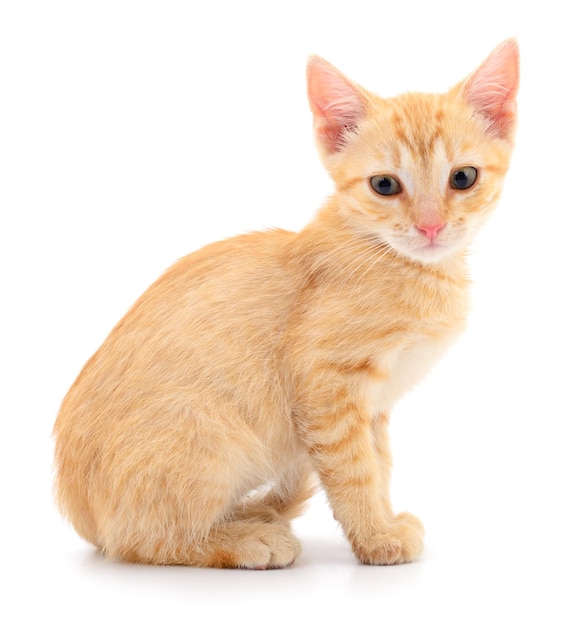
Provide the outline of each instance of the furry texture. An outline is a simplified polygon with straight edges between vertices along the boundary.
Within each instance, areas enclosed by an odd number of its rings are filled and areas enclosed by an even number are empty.
[[[390,456],[387,428],[392,405],[422,377],[463,326],[467,309],[466,250],[470,240],[497,201],[512,149],[518,79],[518,48],[511,39],[496,49],[476,72],[445,94],[408,94],[385,100],[360,88],[319,57],[309,59],[308,92],[321,158],[336,183],[336,193],[301,233],[277,230],[240,236],[208,246],[179,261],[143,294],[84,368],[64,400],[55,425],[57,501],[80,535],[111,557],[145,563],[217,567],[272,568],[291,565],[301,549],[289,526],[313,492],[317,475],[359,561],[370,564],[394,564],[416,559],[422,548],[423,528],[412,514],[394,514],[389,497]],[[463,189],[466,173],[477,172],[473,185]]]

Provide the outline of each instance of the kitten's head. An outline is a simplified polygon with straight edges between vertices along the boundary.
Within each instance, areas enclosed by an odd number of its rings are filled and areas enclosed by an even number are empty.
[[[436,263],[456,252],[463,250],[497,201],[512,149],[516,117],[515,99],[518,86],[518,46],[514,40],[507,40],[493,51],[484,63],[471,75],[445,94],[406,94],[385,100],[354,84],[326,61],[312,56],[308,65],[308,95],[314,118],[316,137],[322,160],[336,184],[339,210],[352,228],[377,236],[397,252],[422,263]]]

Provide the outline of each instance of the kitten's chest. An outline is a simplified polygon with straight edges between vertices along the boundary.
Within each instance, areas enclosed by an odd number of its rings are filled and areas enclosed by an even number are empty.
[[[422,380],[454,340],[458,333],[449,331],[437,337],[418,335],[397,347],[388,349],[377,356],[375,370],[362,380],[360,388],[361,401],[365,404],[368,411],[373,415],[381,413],[389,414],[396,402]]]
[[[388,337],[388,341],[375,352],[373,360],[375,367],[362,382],[361,389],[362,398],[371,414],[390,412],[395,402],[421,380],[423,379],[464,328],[468,305],[467,288],[465,284],[456,284],[451,288],[446,287],[431,296],[428,300],[424,298],[409,315],[405,327]]]

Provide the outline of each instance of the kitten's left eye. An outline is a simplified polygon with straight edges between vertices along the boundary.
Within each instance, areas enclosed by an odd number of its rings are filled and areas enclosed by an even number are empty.
[[[399,194],[403,190],[401,185],[393,176],[378,175],[370,178],[370,184],[374,191],[383,196],[390,196]]]
[[[450,177],[450,183],[451,187],[457,190],[466,190],[473,186],[477,179],[478,173],[477,169],[471,166],[466,166],[453,171]]]

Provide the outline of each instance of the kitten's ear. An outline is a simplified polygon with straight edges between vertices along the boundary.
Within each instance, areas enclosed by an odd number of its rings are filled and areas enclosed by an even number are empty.
[[[330,153],[338,152],[345,146],[348,132],[355,130],[359,122],[366,114],[368,102],[362,90],[343,75],[329,63],[320,57],[312,56],[309,60],[307,68],[307,83],[309,104],[314,117],[314,126],[318,142]]]
[[[516,117],[516,98],[519,82],[519,48],[515,39],[508,39],[497,47],[481,65],[462,85],[462,95],[473,108],[488,120],[491,132],[502,138],[510,139],[515,127]]]

